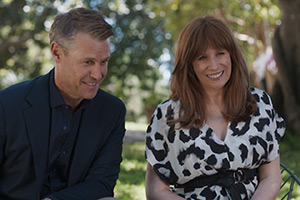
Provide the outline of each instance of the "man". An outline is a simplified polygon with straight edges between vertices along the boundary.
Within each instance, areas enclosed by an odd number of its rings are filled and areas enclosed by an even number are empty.
[[[50,31],[50,47],[55,66],[49,73],[33,80],[21,83],[0,91],[0,199],[11,200],[38,200],[42,199],[65,200],[91,200],[113,196],[113,190],[120,170],[122,143],[125,131],[125,107],[121,100],[105,92],[99,88],[107,73],[107,67],[110,56],[110,50],[109,37],[113,34],[111,26],[104,21],[103,17],[98,11],[78,8],[56,17]]]

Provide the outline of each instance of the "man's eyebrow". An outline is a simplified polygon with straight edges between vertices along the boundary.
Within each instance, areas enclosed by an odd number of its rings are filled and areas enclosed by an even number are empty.
[[[96,58],[92,57],[87,57],[83,58],[83,60],[98,60]],[[108,60],[112,57],[109,56],[107,57],[100,60]]]
[[[112,57],[110,56],[107,57],[102,60],[108,60]]]
[[[97,60],[95,58],[91,57],[83,57],[82,60]]]

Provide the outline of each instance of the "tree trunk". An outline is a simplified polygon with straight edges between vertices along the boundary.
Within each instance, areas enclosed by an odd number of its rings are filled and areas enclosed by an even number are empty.
[[[283,97],[273,96],[276,100],[278,98],[283,99],[280,106],[278,103],[274,108],[282,106],[283,109],[277,108],[284,111],[283,116],[287,123],[287,128],[296,134],[300,135],[300,0],[280,0],[280,3],[282,15],[282,24],[278,28],[275,33],[272,43],[275,60],[277,64],[278,70],[277,80],[282,92],[276,94],[281,94]]]

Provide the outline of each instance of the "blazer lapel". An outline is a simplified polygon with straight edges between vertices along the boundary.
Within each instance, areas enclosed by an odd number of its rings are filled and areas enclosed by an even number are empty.
[[[49,76],[46,75],[38,79],[32,88],[31,92],[29,94],[26,99],[30,106],[29,108],[24,109],[24,114],[26,125],[28,135],[32,149],[34,166],[38,183],[39,186],[43,183],[47,164],[48,152],[48,144],[50,129],[50,117],[49,94],[49,88],[48,84]]]

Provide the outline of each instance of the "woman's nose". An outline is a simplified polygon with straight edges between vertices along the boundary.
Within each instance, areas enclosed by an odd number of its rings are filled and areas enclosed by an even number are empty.
[[[213,57],[211,58],[210,59],[210,63],[209,67],[212,69],[217,69],[218,67],[218,62],[217,58]]]

